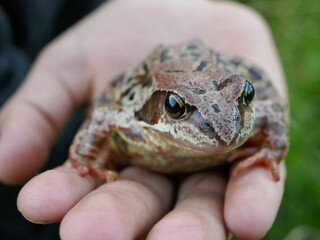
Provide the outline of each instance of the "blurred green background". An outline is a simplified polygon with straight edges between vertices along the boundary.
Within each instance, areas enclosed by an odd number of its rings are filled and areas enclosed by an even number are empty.
[[[287,80],[290,100],[290,151],[286,160],[288,172],[284,197],[276,220],[271,230],[264,239],[309,240],[320,239],[320,116],[320,0],[237,0],[248,5],[260,12],[270,26],[281,58]]]

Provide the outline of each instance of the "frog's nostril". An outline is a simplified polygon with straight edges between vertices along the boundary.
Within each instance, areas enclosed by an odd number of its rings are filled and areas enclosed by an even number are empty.
[[[200,130],[206,134],[210,139],[214,138],[216,136],[216,132],[212,125],[212,123],[208,121],[202,121],[199,125]]]
[[[212,124],[209,122],[202,122],[200,125],[201,129],[205,131],[208,131],[211,127],[212,129]]]

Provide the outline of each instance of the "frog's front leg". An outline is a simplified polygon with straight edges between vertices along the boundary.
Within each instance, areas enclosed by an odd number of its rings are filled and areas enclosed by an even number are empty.
[[[96,107],[95,107],[90,117],[82,126],[76,135],[70,148],[69,153],[69,159],[73,167],[77,168],[81,176],[85,176],[89,173],[100,178],[108,182],[112,182],[118,178],[118,174],[116,170],[112,168],[114,159],[112,159],[112,152],[108,145],[108,139],[116,130],[121,121],[117,121],[118,119],[123,118],[123,109],[118,105],[111,103],[107,103]],[[126,120],[130,119],[130,117],[126,116]]]
[[[279,181],[280,177],[279,169],[278,165],[283,159],[287,152],[288,148],[287,114],[285,105],[281,101],[280,99],[274,99],[272,100],[256,101],[256,121],[254,134],[248,141],[242,149],[230,156],[230,158],[247,157],[238,163],[233,171],[233,175],[239,175],[243,170],[255,165],[266,165],[270,170],[275,181]]]

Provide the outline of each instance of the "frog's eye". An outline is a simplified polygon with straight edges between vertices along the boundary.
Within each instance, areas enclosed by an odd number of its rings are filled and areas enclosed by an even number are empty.
[[[174,119],[178,119],[184,117],[184,115],[186,111],[186,105],[183,98],[178,95],[174,93],[168,93],[165,100],[165,108],[170,117]]]
[[[252,100],[253,100],[255,93],[254,87],[253,86],[250,82],[246,81],[245,80],[243,91],[241,95],[243,105],[245,105],[245,106],[249,105]]]

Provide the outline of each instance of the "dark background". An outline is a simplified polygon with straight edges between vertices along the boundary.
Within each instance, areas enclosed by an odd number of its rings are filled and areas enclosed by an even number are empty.
[[[75,22],[93,10],[103,1],[101,0],[49,0],[0,0],[0,107],[17,88],[23,80],[36,56],[45,45],[56,36]],[[8,239],[12,240],[19,239],[43,239],[47,240],[54,239],[59,239],[58,230],[59,224],[39,225],[33,224],[24,219],[21,214],[17,211],[16,200],[19,191],[21,187],[10,187],[0,184],[0,239]],[[81,109],[75,112],[67,125],[63,134],[53,149],[47,165],[44,170],[49,169],[61,164],[67,157],[68,147],[76,130],[80,125],[82,117]]]
[[[287,240],[320,239],[320,129],[319,125],[320,113],[320,1],[313,0],[237,0],[251,6],[261,13],[269,24],[281,57],[288,84],[290,103],[290,123],[291,145],[289,154],[287,158],[288,175],[284,197],[279,213],[273,227],[264,239],[283,239]],[[58,34],[98,6],[102,0],[5,0],[0,0],[0,106],[17,88],[26,74],[39,51]],[[20,188],[0,185],[0,239],[59,239],[58,232],[58,224],[40,225],[30,223],[21,216],[16,207],[16,198]],[[52,151],[51,157],[45,169],[49,169],[62,163],[67,156],[67,148],[82,119],[82,113],[81,109],[74,113],[60,139]]]

